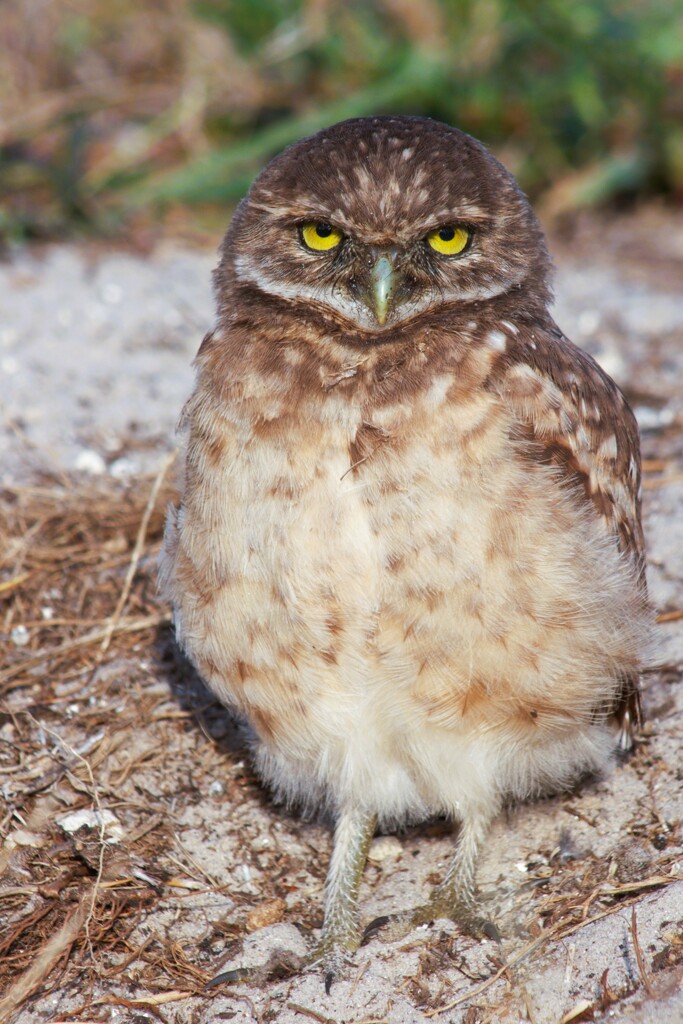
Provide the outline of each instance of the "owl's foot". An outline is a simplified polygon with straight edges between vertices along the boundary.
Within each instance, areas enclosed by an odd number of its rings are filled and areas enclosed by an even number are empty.
[[[289,953],[274,954],[267,963],[253,968],[241,968],[222,973],[208,983],[209,987],[224,983],[248,981],[254,984],[291,977],[309,968],[322,969],[326,991],[329,995],[332,984],[344,976],[346,966],[352,955],[360,946],[361,934],[357,917],[358,892],[370,842],[374,833],[376,822],[375,816],[352,808],[345,808],[341,813],[336,824],[332,858],[326,884],[325,914],[321,939],[309,955],[300,956]]]
[[[204,986],[208,990],[220,985],[245,982],[259,987],[268,982],[288,979],[301,973],[309,963],[308,958],[288,951],[276,952],[263,964],[242,968],[237,968],[220,973],[213,978]]]
[[[442,888],[437,889],[430,899],[428,903],[415,909],[412,914],[416,925],[429,923],[441,917],[454,921],[461,932],[474,938],[488,938],[500,943],[501,937],[496,925],[491,921],[477,913],[477,908],[474,900],[468,900],[454,894],[450,886],[446,885]]]
[[[324,978],[325,990],[329,994],[333,983],[343,978],[352,954],[357,950],[360,944],[360,935],[345,936],[343,941],[334,941],[325,935],[309,954],[303,956],[287,951],[275,952],[265,963],[245,968],[238,968],[223,972],[207,982],[206,988],[210,989],[222,984],[245,982],[259,987],[269,982],[285,980],[301,974],[308,970],[321,970]]]
[[[500,943],[500,935],[496,926],[478,913],[475,897],[475,866],[484,838],[488,822],[487,818],[472,816],[462,822],[455,853],[443,882],[435,889],[427,903],[405,912],[376,919],[367,926],[363,935],[363,941],[380,934],[387,942],[402,938],[414,928],[442,918],[453,920],[462,932],[476,938],[488,937]]]
[[[494,923],[478,914],[473,903],[464,901],[458,898],[452,899],[448,895],[437,890],[428,902],[410,910],[377,918],[365,928],[362,941],[365,942],[374,937],[380,937],[382,941],[391,942],[400,940],[416,927],[429,924],[440,918],[454,921],[461,932],[475,938],[489,938],[497,942],[501,941],[500,933]]]
[[[353,935],[346,935],[340,940],[324,936],[315,948],[307,963],[308,966],[322,971],[326,993],[330,993],[332,985],[337,981],[343,979],[351,962],[352,956],[360,946],[361,934],[356,930]]]

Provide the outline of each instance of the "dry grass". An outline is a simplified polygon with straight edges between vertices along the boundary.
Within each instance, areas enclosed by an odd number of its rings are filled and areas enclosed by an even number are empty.
[[[71,972],[96,973],[99,978],[116,978],[134,958],[154,988],[196,990],[208,979],[177,950],[163,949],[152,939],[132,947],[129,938],[147,908],[157,903],[163,879],[151,876],[140,867],[156,860],[170,842],[164,822],[148,801],[134,798],[129,782],[137,763],[134,734],[141,724],[163,721],[172,728],[189,715],[168,699],[167,687],[142,689],[139,666],[156,649],[161,658],[168,614],[158,601],[154,565],[170,488],[161,488],[149,504],[154,485],[123,490],[36,487],[5,490],[0,497],[0,588],[3,634],[17,638],[17,626],[28,631],[26,646],[10,645],[0,676],[2,701],[0,761],[8,807],[1,826],[7,841],[0,862],[4,872],[0,895],[6,928],[0,939],[0,990],[7,990],[0,1017],[42,985],[53,989]],[[56,822],[69,812],[100,807],[106,803],[125,825],[125,842],[113,844],[98,828],[65,833]],[[121,678],[111,667],[129,664],[132,669]],[[126,589],[131,564],[137,571]]]

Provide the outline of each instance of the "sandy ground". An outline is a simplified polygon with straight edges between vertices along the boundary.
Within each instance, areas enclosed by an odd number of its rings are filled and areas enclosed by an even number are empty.
[[[683,608],[683,304],[678,293],[683,265],[683,214],[653,208],[607,222],[586,223],[551,245],[558,265],[556,318],[568,335],[591,351],[627,392],[640,418],[646,462],[645,510],[651,594],[663,621],[658,663],[645,679],[646,728],[635,757],[568,795],[513,809],[495,824],[480,867],[479,884],[488,912],[502,930],[504,946],[462,938],[444,921],[392,945],[373,940],[357,955],[349,976],[326,998],[319,975],[309,974],[258,988],[245,983],[203,991],[203,982],[230,967],[262,962],[276,948],[303,952],[307,936],[318,924],[330,839],[326,823],[308,823],[272,804],[253,778],[234,726],[174,654],[168,637],[118,653],[115,644],[88,682],[41,674],[8,690],[0,710],[0,738],[12,744],[31,710],[30,730],[54,759],[66,743],[89,762],[88,773],[66,775],[51,789],[33,793],[18,817],[14,814],[21,765],[8,771],[2,790],[8,802],[0,897],[25,892],[6,920],[13,924],[47,899],[31,872],[53,855],[67,811],[92,808],[94,796],[114,815],[129,864],[112,875],[138,874],[139,910],[125,941],[84,967],[61,965],[58,984],[45,980],[28,1001],[4,1018],[20,1024],[65,1021],[197,1022],[202,1021],[360,1022],[477,1024],[528,1020],[538,1024],[602,1018],[636,1023],[683,1021],[683,782],[681,748],[683,733],[683,619],[673,614]],[[15,251],[0,267],[0,396],[4,421],[0,434],[0,482],[10,490],[50,476],[53,489],[116,482],[127,492],[145,487],[174,443],[173,426],[192,382],[190,361],[212,317],[210,274],[215,254],[165,244],[146,256],[71,246]],[[453,845],[445,825],[439,823],[375,842],[360,898],[364,920],[420,902],[443,871]],[[25,642],[18,618],[0,619],[0,641],[10,651]],[[158,947],[176,966],[163,973],[148,952]],[[138,571],[152,579],[153,551]],[[102,736],[88,718],[98,709]]]

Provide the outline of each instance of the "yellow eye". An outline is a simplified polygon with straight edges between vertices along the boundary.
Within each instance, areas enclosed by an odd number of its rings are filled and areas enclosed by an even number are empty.
[[[301,236],[304,243],[308,248],[317,251],[325,251],[333,249],[339,245],[343,237],[342,232],[338,229],[326,222],[317,222],[311,221],[303,224],[301,228]]]
[[[458,255],[465,250],[470,240],[471,233],[467,228],[460,226],[445,226],[430,231],[426,239],[429,246],[438,253],[445,255]]]

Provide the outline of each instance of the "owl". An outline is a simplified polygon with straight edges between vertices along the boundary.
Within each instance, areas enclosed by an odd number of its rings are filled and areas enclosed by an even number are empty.
[[[617,747],[628,747],[639,718],[639,675],[651,638],[640,514],[639,438],[634,417],[618,387],[592,359],[566,339],[550,317],[550,260],[539,224],[512,176],[478,141],[457,129],[419,116],[350,119],[297,143],[268,163],[239,207],[226,235],[215,275],[217,322],[198,350],[195,388],[182,417],[186,437],[183,500],[169,513],[160,575],[174,608],[177,638],[214,694],[246,720],[253,734],[255,767],[279,798],[332,815],[335,825],[322,934],[309,962],[320,964],[328,988],[360,943],[358,890],[373,833],[444,814],[459,826],[452,863],[427,904],[397,916],[409,925],[449,916],[468,934],[488,929],[476,900],[475,867],[487,830],[505,803],[564,789],[580,776],[604,769]]]

